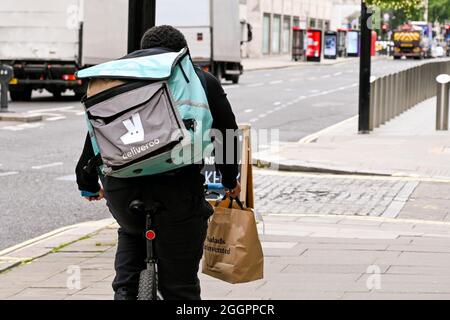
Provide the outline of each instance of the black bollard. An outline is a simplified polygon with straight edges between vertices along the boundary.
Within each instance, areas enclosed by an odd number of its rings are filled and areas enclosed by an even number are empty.
[[[9,83],[13,77],[13,69],[12,67],[8,65],[0,64],[0,83],[1,87],[0,96],[0,112],[8,112],[8,93]]]

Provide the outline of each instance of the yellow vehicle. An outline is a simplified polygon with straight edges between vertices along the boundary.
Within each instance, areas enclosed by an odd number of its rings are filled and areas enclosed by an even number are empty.
[[[393,33],[392,39],[394,42],[394,59],[400,59],[404,56],[408,58],[410,57],[418,59],[425,58],[427,49],[424,45],[422,39],[422,35],[420,31],[412,30],[400,30]]]

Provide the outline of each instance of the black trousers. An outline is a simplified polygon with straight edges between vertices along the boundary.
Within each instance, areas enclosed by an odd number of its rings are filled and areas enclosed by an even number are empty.
[[[206,235],[207,221],[214,210],[205,199],[203,185],[205,180],[199,171],[198,166],[191,166],[170,174],[130,179],[102,178],[108,207],[120,226],[118,233],[118,243],[115,261],[116,276],[113,282],[114,292],[125,286],[130,292],[137,292],[140,272],[145,268],[146,249],[145,230],[145,216],[137,216],[130,213],[128,207],[131,201],[138,199],[143,201],[147,204],[158,203],[161,207],[153,222],[156,234],[155,249],[158,260],[158,273],[159,289],[164,299],[169,300],[200,300],[200,284],[197,274],[199,270],[199,263],[203,253],[203,245]]]

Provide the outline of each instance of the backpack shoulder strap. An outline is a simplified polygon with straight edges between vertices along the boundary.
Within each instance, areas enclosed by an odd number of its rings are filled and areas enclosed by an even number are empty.
[[[207,96],[208,94],[207,89],[206,78],[204,72],[201,68],[196,65],[194,65],[195,70],[200,80],[204,90],[206,94]]]

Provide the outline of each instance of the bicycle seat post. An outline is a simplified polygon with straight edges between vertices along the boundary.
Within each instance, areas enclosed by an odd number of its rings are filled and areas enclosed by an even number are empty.
[[[143,201],[139,200],[135,200],[130,203],[129,208],[132,213],[138,215],[145,215],[146,226],[145,227],[145,237],[147,241],[147,253],[146,264],[152,264],[156,263],[156,259],[154,251],[154,245],[153,241],[156,236],[156,234],[152,227],[152,221],[153,217],[156,213],[156,206],[151,206],[153,207],[148,208]]]

